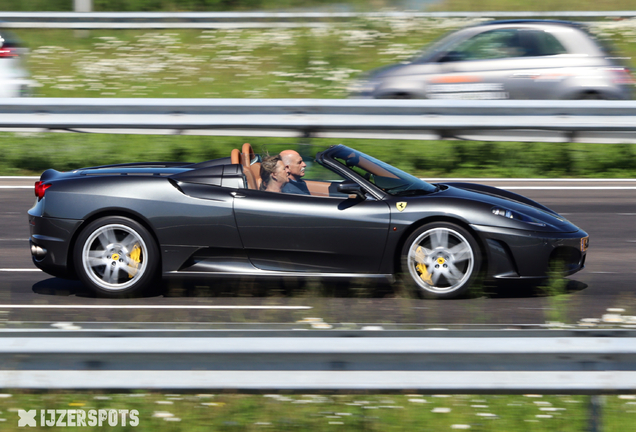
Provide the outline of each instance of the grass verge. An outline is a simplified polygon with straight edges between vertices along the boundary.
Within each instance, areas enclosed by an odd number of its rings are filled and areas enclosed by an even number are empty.
[[[624,11],[633,9],[633,4],[628,0],[605,0],[601,2],[596,2],[584,0],[566,0],[558,2],[554,2],[549,0],[541,0],[530,2],[519,0],[482,0],[478,1],[470,0],[443,0],[433,5],[429,10],[440,11],[548,11],[552,12],[557,11]]]
[[[153,431],[160,430],[197,432],[202,431],[312,431],[316,430],[377,431],[389,432],[411,430],[443,431],[447,430],[500,431],[540,431],[581,432],[586,430],[589,405],[589,396],[497,395],[424,395],[418,394],[374,395],[321,394],[307,395],[274,394],[266,395],[218,394],[170,394],[136,392],[124,394],[76,393],[50,393],[36,394],[23,392],[14,394],[4,394],[0,404],[4,431],[17,432],[25,429],[18,427],[18,410],[37,410],[36,422],[40,422],[40,409],[81,410],[87,413],[91,410],[138,410],[139,425],[122,427],[121,416],[117,427],[106,426],[111,431]],[[606,430],[630,430],[636,418],[633,396],[606,396],[602,410]],[[64,427],[38,427],[29,430],[64,430]],[[89,427],[75,427],[74,430],[93,430]]]
[[[362,394],[318,394],[294,395],[281,393],[264,395],[147,393],[136,391],[128,393],[68,392],[46,393],[15,392],[0,394],[0,419],[3,431],[12,432],[24,431],[25,427],[18,427],[18,410],[37,410],[37,427],[27,429],[35,431],[60,431],[69,428],[40,426],[40,410],[83,410],[87,415],[90,410],[138,410],[138,426],[131,426],[128,414],[126,427],[122,425],[120,412],[118,418],[118,426],[112,427],[105,420],[102,427],[114,432],[129,431],[213,432],[218,431],[325,431],[336,430],[378,432],[421,430],[435,431],[462,430],[500,432],[550,432],[581,432],[589,430],[590,396],[552,395],[426,395],[417,393],[384,395]],[[600,397],[600,419],[604,431],[630,431],[636,418],[636,395],[613,395]],[[76,426],[72,430],[87,431],[96,428]]]
[[[511,143],[446,141],[406,141],[346,139],[287,139],[252,137],[220,137],[165,135],[133,135],[62,133],[0,133],[0,175],[36,175],[49,168],[65,171],[81,167],[142,161],[187,161],[196,162],[228,156],[233,148],[240,148],[244,142],[251,142],[256,151],[274,154],[286,148],[298,148],[306,160],[311,160],[316,152],[329,146],[342,143],[374,156],[415,175],[427,178],[446,177],[556,178],[560,177],[599,178],[630,178],[636,176],[636,151],[631,145],[623,144],[612,145],[598,144]]]
[[[76,37],[72,30],[56,29],[15,30],[31,51],[27,59],[27,66],[38,86],[34,91],[36,96],[51,97],[267,98],[342,98],[347,96],[349,85],[360,73],[410,59],[432,41],[449,31],[488,19],[438,19],[395,17],[382,17],[357,20],[318,28],[286,28],[207,30],[183,29],[157,30],[92,30],[86,38]],[[592,32],[615,47],[620,56],[636,57],[636,20],[590,23]]]

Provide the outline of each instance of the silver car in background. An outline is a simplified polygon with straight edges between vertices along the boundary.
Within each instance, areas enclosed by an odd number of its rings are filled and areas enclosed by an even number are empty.
[[[364,75],[350,87],[351,97],[392,99],[631,99],[634,82],[624,58],[617,57],[580,24],[563,21],[529,20],[510,20],[489,22],[455,31],[439,40],[410,62],[381,68]]]
[[[11,33],[0,29],[0,98],[30,96],[35,82],[31,80],[30,75],[26,67],[24,59],[29,50]]]

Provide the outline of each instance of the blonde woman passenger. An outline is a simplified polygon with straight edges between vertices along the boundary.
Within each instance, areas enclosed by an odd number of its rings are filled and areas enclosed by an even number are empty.
[[[289,182],[289,170],[285,165],[279,155],[265,157],[261,163],[260,174],[262,179],[262,183],[260,189],[261,190],[272,192],[282,192],[282,188]]]

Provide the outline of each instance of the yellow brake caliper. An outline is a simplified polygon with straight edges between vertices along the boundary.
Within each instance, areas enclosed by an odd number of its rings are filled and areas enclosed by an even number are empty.
[[[130,259],[131,259],[130,266],[134,268],[135,269],[130,271],[132,272],[129,272],[129,278],[130,278],[134,277],[137,271],[140,262],[141,250],[138,244],[135,244],[135,245],[129,255]]]
[[[418,263],[416,266],[416,269],[419,273],[422,280],[426,283],[430,285],[434,285],[433,284],[431,277],[432,276],[428,271],[426,265],[422,263]],[[416,253],[419,254],[421,253],[423,257],[424,256],[422,250],[421,246],[417,248]]]

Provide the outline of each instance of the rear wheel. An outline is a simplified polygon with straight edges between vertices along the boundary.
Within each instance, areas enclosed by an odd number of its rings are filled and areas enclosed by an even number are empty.
[[[154,240],[146,228],[137,222],[126,217],[105,217],[92,222],[80,233],[74,248],[74,264],[79,279],[98,295],[108,297],[127,297],[140,294],[149,287],[156,277],[159,265],[159,250]]]
[[[579,94],[578,99],[581,100],[602,100],[606,99],[603,95],[599,93],[594,91],[589,91],[591,92],[586,92]]]
[[[410,235],[403,247],[401,259],[403,276],[408,284],[414,288],[425,297],[434,298],[453,298],[463,295],[475,281],[479,273],[481,265],[481,250],[473,237],[466,229],[451,223],[438,222],[424,225]]]

